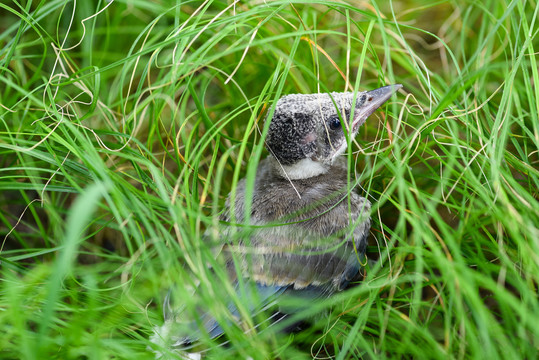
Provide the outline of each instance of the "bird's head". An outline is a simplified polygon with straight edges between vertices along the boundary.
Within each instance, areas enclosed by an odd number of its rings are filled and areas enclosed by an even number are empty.
[[[356,135],[360,127],[368,117],[397,91],[403,85],[388,85],[369,92],[357,92],[354,106],[354,93],[350,92],[325,94],[293,94],[282,97],[277,103],[270,125],[266,141],[266,145],[271,154],[277,159],[281,168],[289,178],[305,178],[318,175],[327,171],[337,156],[343,153],[347,146],[347,135],[351,140]]]

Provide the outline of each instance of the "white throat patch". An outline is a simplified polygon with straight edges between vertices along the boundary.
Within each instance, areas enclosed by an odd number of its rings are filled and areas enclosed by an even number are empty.
[[[329,166],[316,161],[307,158],[302,160],[292,165],[277,165],[279,172],[282,176],[291,180],[304,179],[320,175],[325,173],[329,170]]]

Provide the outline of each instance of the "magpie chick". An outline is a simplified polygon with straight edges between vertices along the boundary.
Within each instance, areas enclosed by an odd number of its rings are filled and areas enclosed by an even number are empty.
[[[370,225],[370,203],[353,189],[354,179],[350,179],[346,160],[341,155],[367,118],[403,85],[390,85],[369,92],[318,94],[294,94],[281,97],[270,120],[266,143],[270,156],[259,163],[251,197],[246,199],[246,179],[241,180],[228,200],[221,220],[227,223],[248,225],[243,227],[228,226],[219,230],[219,237],[229,244],[222,251],[231,281],[235,283],[240,298],[253,314],[272,302],[279,302],[279,297],[292,296],[309,299],[328,296],[343,289],[358,272],[365,252]],[[192,322],[189,327],[192,331],[188,333],[175,333],[174,322],[183,317],[170,309],[165,311],[166,324],[157,330],[152,341],[179,349],[186,349],[199,338],[202,330],[212,338],[222,335],[223,329],[214,318],[203,312],[198,322]],[[234,317],[239,317],[239,312],[233,304],[228,308]],[[184,354],[195,359],[199,354]],[[295,311],[288,308],[285,312]]]

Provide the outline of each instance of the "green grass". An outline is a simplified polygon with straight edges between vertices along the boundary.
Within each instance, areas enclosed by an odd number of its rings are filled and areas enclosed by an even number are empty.
[[[386,84],[401,83],[405,88],[365,123],[350,154],[364,194],[374,203],[369,258],[378,260],[358,285],[330,299],[314,303],[297,317],[315,315],[312,328],[289,336],[272,327],[253,336],[229,325],[230,346],[210,350],[211,358],[297,359],[310,358],[446,358],[530,359],[539,357],[539,204],[539,136],[538,5],[536,1],[379,1],[365,2],[239,1],[113,1],[92,1],[47,0],[0,3],[0,329],[0,359],[148,359],[154,356],[147,348],[153,327],[162,324],[162,300],[173,283],[186,294],[200,282],[196,295],[185,297],[187,305],[202,304],[224,317],[225,293],[232,291],[218,269],[216,277],[208,277],[207,263],[215,264],[209,244],[201,240],[204,230],[216,222],[227,195],[241,177],[253,178],[258,160],[267,155],[261,140],[264,114],[281,94],[372,89]]]

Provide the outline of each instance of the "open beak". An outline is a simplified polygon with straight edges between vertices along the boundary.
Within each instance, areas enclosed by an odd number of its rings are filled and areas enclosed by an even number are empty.
[[[352,124],[352,128],[356,129],[363,124],[368,117],[382,105],[397,91],[402,88],[402,84],[395,84],[386,86],[370,91],[366,92],[366,99],[365,103],[361,106],[356,108],[354,115],[354,120]]]

